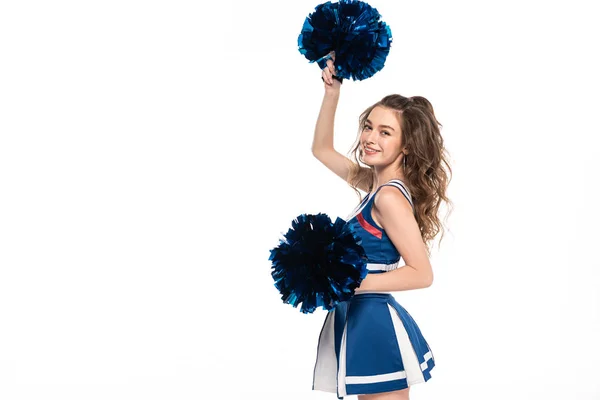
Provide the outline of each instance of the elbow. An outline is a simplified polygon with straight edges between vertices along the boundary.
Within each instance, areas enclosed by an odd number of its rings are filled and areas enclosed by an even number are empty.
[[[323,147],[321,146],[313,145],[311,149],[311,151],[312,155],[318,159],[319,159],[322,153]]]
[[[423,286],[423,288],[426,288],[431,286],[433,282],[433,274],[429,274],[424,277]]]
[[[316,157],[317,159],[321,159],[324,155],[328,154],[328,152],[335,151],[335,149],[331,146],[313,143],[311,150],[312,155]]]
[[[318,155],[318,151],[316,147],[314,145],[311,149],[311,152],[314,157],[318,159],[319,158]]]

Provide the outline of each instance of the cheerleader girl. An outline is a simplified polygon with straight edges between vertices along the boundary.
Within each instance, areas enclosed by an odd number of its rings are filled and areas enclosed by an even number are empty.
[[[406,97],[396,94],[388,95],[365,110],[359,118],[359,136],[353,149],[354,161],[337,152],[333,145],[334,118],[340,94],[341,82],[335,78],[334,57],[322,71],[325,93],[317,120],[312,148],[313,155],[330,170],[343,179],[360,195],[357,189],[368,193],[346,220],[360,237],[367,256],[368,274],[351,300],[341,303],[327,314],[319,337],[312,389],[336,393],[340,399],[348,395],[357,395],[359,400],[408,400],[410,385],[428,381],[435,364],[433,352],[412,316],[397,302],[390,292],[427,288],[433,283],[429,243],[440,233],[442,225],[437,215],[441,201],[451,204],[445,193],[452,173],[437,121],[431,103],[422,96]]]

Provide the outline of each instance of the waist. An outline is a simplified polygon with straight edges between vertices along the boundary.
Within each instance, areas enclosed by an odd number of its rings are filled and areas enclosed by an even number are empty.
[[[359,291],[354,293],[354,295],[351,300],[357,300],[370,298],[374,298],[389,299],[391,296],[393,299],[391,292],[387,292],[365,291]]]

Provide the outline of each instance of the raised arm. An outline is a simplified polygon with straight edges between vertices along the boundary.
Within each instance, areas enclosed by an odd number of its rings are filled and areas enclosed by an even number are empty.
[[[341,83],[337,80],[332,78],[335,73],[332,60],[327,60],[328,67],[322,71],[322,75],[325,87],[325,91],[315,128],[314,137],[312,147],[312,154],[324,165],[342,179],[347,182],[350,169],[354,162],[334,149],[334,120],[340,94]],[[361,190],[367,191],[370,189],[360,187]]]

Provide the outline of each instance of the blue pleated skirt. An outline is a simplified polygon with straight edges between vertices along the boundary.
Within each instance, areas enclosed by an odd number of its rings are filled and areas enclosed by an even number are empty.
[[[313,381],[313,390],[317,390],[337,393],[338,399],[350,395],[368,394],[386,392],[404,389],[411,385],[428,381],[435,364],[433,354],[415,321],[390,293],[358,293],[351,300],[339,304],[327,314],[319,339]]]

